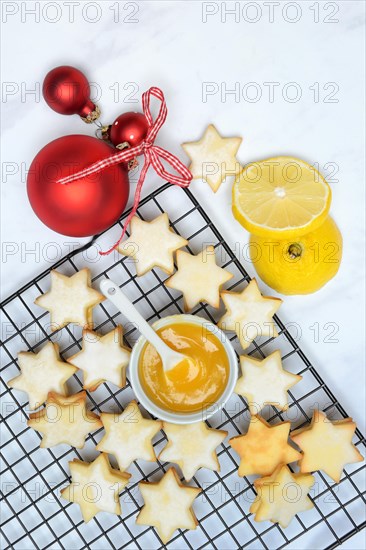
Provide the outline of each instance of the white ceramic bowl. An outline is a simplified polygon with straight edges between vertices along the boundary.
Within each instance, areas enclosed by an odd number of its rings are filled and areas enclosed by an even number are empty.
[[[229,374],[227,384],[222,394],[219,398],[216,403],[197,412],[191,413],[170,412],[158,406],[149,399],[144,391],[139,378],[138,365],[141,352],[147,340],[141,335],[132,349],[129,365],[129,377],[134,393],[144,408],[152,414],[162,420],[177,424],[188,424],[207,419],[222,409],[232,394],[237,380],[238,372],[238,363],[236,355],[231,343],[227,337],[217,326],[205,319],[194,315],[182,314],[166,317],[158,320],[151,326],[156,330],[175,323],[185,323],[198,325],[213,333],[219,340],[222,344],[228,358],[229,364]]]

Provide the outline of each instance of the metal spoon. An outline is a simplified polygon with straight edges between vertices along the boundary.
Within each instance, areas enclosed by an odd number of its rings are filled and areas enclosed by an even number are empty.
[[[162,361],[164,371],[169,371],[183,361],[188,359],[188,357],[171,349],[158,335],[151,327],[131,302],[121,290],[118,285],[109,279],[103,279],[100,284],[100,290],[121,312],[130,322],[134,323],[139,331],[154,347],[160,356]]]

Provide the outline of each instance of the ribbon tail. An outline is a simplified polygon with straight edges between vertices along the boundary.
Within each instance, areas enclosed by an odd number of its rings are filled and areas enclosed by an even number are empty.
[[[122,162],[127,162],[132,159],[141,154],[142,150],[140,145],[136,147],[127,149],[92,164],[86,168],[68,176],[58,179],[57,182],[63,184],[67,184],[79,179],[87,177]]]
[[[116,249],[122,240],[130,223],[132,219],[136,213],[140,200],[142,188],[150,163],[149,159],[145,157],[144,165],[141,170],[138,182],[136,187],[133,204],[131,211],[124,222],[121,234],[119,238],[111,248],[104,252],[100,250],[99,254],[102,256],[108,255]]]

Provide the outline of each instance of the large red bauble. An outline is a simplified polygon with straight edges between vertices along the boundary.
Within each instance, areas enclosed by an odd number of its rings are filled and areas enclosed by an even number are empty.
[[[107,229],[119,218],[127,203],[129,192],[129,183],[127,165],[123,164],[111,166],[96,174],[65,184],[58,183],[57,180],[83,169],[96,161],[109,157],[113,153],[113,149],[104,142],[92,137],[81,135],[70,135],[56,139],[45,146],[37,155],[32,162],[27,179],[27,192],[32,207],[36,214],[48,227],[62,234],[75,237],[81,237],[93,235]]]
[[[47,103],[52,109],[61,114],[68,115],[77,114],[85,118],[92,112],[96,110],[96,106],[90,99],[90,88],[88,80],[80,70],[70,66],[59,66],[50,71],[45,77],[43,85],[43,95]]]
[[[134,147],[140,144],[146,137],[148,130],[148,124],[146,118],[142,113],[132,112],[128,112],[119,116],[110,127],[108,132],[110,140],[115,147],[126,142],[130,147]]]

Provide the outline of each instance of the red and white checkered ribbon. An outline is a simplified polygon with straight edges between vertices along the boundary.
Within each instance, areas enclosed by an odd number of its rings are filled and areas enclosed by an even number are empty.
[[[102,256],[110,253],[118,246],[122,239],[132,218],[135,214],[139,205],[142,187],[150,164],[161,178],[181,187],[187,187],[190,183],[192,179],[192,175],[185,165],[175,156],[164,149],[154,144],[155,139],[167,116],[167,109],[163,92],[158,87],[152,87],[142,95],[142,102],[144,114],[148,123],[148,131],[145,140],[138,146],[125,149],[93,164],[86,168],[72,175],[59,179],[58,182],[62,184],[67,184],[75,180],[100,172],[109,167],[122,162],[127,162],[133,159],[137,156],[144,154],[145,158],[144,162],[135,191],[134,202],[131,211],[124,224],[121,235],[117,242],[107,252],[99,252]],[[151,95],[157,98],[161,103],[158,115],[154,122],[150,110]],[[179,175],[173,174],[165,170],[163,165],[161,159],[165,160]]]

